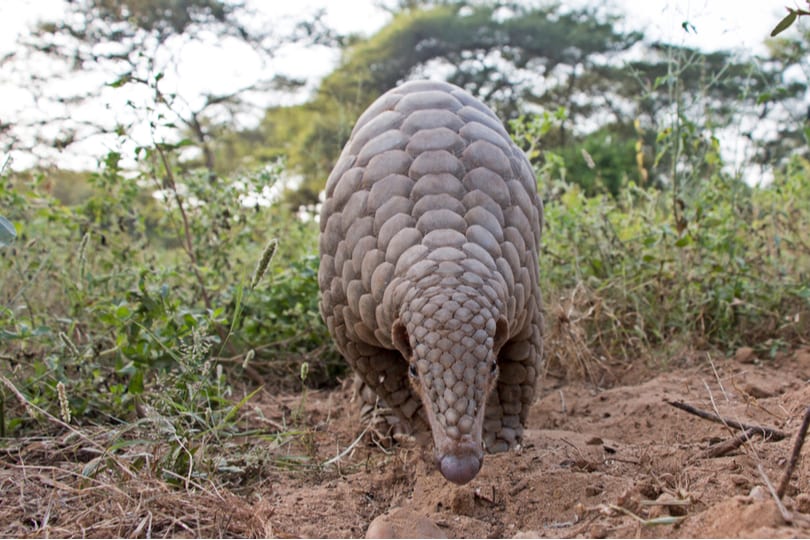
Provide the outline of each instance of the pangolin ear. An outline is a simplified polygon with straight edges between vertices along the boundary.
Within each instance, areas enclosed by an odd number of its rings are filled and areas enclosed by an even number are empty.
[[[504,316],[500,316],[496,322],[496,326],[493,349],[496,355],[498,354],[501,348],[506,342],[509,336],[509,328],[507,320]]]
[[[412,356],[412,350],[406,328],[398,317],[394,322],[392,328],[392,341],[394,345],[400,352],[407,361],[410,361]]]

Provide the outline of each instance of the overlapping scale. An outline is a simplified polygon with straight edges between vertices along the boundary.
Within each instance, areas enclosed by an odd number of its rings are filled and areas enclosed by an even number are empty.
[[[369,387],[406,420],[421,426],[426,419],[439,423],[447,436],[455,440],[471,432],[482,403],[487,403],[483,421],[484,443],[490,451],[505,450],[519,441],[534,391],[542,355],[542,313],[537,261],[543,214],[531,166],[523,153],[510,140],[500,121],[485,105],[460,88],[444,82],[414,81],[393,89],[376,100],[359,119],[327,183],[321,221],[319,286],[322,291],[320,309],[341,353]],[[395,348],[392,332],[396,320],[405,326],[414,357],[407,359]],[[493,350],[497,319],[505,317],[509,335],[500,351]],[[422,389],[417,393],[409,381],[408,361],[418,368]],[[496,388],[488,398],[487,393],[496,353],[498,367]]]

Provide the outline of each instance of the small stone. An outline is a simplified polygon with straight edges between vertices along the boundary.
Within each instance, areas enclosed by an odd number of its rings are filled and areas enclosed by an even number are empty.
[[[375,518],[368,527],[365,537],[369,539],[376,538],[447,538],[444,532],[430,519],[411,510],[403,508],[396,508]]]
[[[598,524],[593,524],[588,530],[588,536],[592,538],[602,539],[607,537],[610,531],[604,525]]]
[[[750,490],[749,495],[750,498],[755,501],[765,501],[770,499],[771,497],[770,495],[764,487],[759,485],[756,485]]]
[[[735,356],[735,361],[746,364],[751,363],[755,363],[756,359],[755,351],[750,347],[741,347],[736,350]]]

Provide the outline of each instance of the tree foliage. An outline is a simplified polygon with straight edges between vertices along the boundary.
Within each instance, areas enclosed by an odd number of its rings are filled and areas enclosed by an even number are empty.
[[[314,202],[358,115],[379,95],[408,77],[438,76],[459,85],[490,104],[505,121],[544,112],[566,111],[562,121],[545,137],[544,148],[566,156],[567,178],[584,186],[589,194],[605,191],[616,195],[629,179],[641,185],[671,185],[685,179],[707,177],[712,171],[704,156],[715,151],[709,133],[742,123],[742,118],[773,118],[785,124],[784,111],[806,91],[805,83],[778,83],[786,65],[738,59],[726,52],[705,53],[687,48],[645,42],[641,33],[619,31],[620,16],[590,8],[568,10],[559,5],[529,6],[520,3],[406,2],[386,26],[369,38],[348,41],[340,65],[323,80],[311,100],[301,105],[268,109],[259,129],[228,136],[220,150],[230,161],[241,153],[269,158],[285,154],[290,167],[304,177],[300,188],[288,197],[294,203]],[[751,140],[761,148],[774,137],[752,129]],[[781,90],[762,99],[776,84]]]
[[[380,94],[405,79],[438,71],[446,74],[446,79],[485,99],[506,119],[517,116],[522,103],[535,97],[538,79],[545,78],[551,87],[544,94],[556,97],[546,102],[550,108],[574,100],[564,73],[582,69],[581,64],[599,55],[607,58],[633,45],[641,36],[636,33],[624,34],[613,29],[614,16],[602,16],[591,10],[562,11],[559,6],[529,7],[519,3],[491,4],[468,4],[461,2],[448,2],[429,7],[411,6],[395,14],[390,23],[367,40],[355,39],[346,46],[340,66],[325,78],[310,101],[296,107],[279,107],[268,110],[257,134],[249,131],[244,151],[252,154],[258,145],[266,144],[271,154],[283,153],[288,156],[290,166],[305,176],[302,188],[294,199],[304,203],[314,200],[338,152],[348,138],[354,119]]]

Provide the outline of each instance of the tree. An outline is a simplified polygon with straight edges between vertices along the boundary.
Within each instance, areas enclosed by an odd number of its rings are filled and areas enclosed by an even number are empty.
[[[629,179],[641,185],[671,186],[680,191],[724,168],[717,136],[736,137],[744,125],[780,119],[803,95],[807,84],[782,84],[786,63],[735,57],[726,51],[704,52],[688,48],[644,41],[641,33],[618,31],[620,17],[591,8],[572,10],[559,6],[531,7],[518,3],[426,2],[402,0],[390,23],[370,38],[347,40],[341,64],[323,80],[311,100],[295,107],[269,108],[258,129],[232,134],[217,151],[267,157],[287,155],[289,168],[302,175],[302,186],[287,196],[294,205],[314,202],[358,115],[380,94],[405,79],[440,74],[484,100],[506,120],[522,118],[530,124],[534,115],[564,110],[555,128],[544,133],[541,147],[563,156],[568,179],[583,186],[588,194],[607,192],[616,195]],[[766,149],[762,134],[751,133],[752,149]]]
[[[8,69],[3,82],[25,88],[33,105],[18,113],[17,120],[0,125],[5,140],[3,151],[43,152],[43,148],[63,149],[103,133],[135,137],[141,145],[187,138],[186,144],[195,149],[199,164],[212,171],[217,170],[211,141],[223,125],[236,126],[240,117],[255,113],[267,106],[267,93],[281,86],[287,87],[296,81],[266,75],[278,47],[293,42],[333,44],[338,38],[322,24],[319,13],[285,33],[275,30],[280,24],[263,20],[243,3],[220,0],[75,0],[64,2],[64,13],[56,19],[44,21],[22,40],[20,50],[2,61]],[[199,45],[227,48],[235,55],[252,59],[256,74],[239,83],[226,85],[212,72],[210,88],[189,88],[184,86],[181,70],[184,51]],[[109,114],[98,114],[105,105]]]
[[[310,102],[291,108],[279,107],[268,110],[259,128],[262,138],[252,131],[245,134],[247,139],[262,142],[243,148],[248,154],[261,145],[288,156],[288,165],[304,176],[301,188],[292,200],[299,203],[314,201],[358,114],[383,92],[405,79],[436,72],[448,73],[445,78],[487,101],[504,119],[516,118],[527,102],[553,110],[563,105],[570,110],[568,123],[582,123],[590,113],[588,107],[576,105],[580,75],[598,65],[609,65],[612,59],[641,39],[640,33],[622,33],[614,29],[616,17],[588,9],[563,11],[559,6],[529,7],[517,2],[493,4],[485,3],[442,2],[427,8],[416,2],[394,16],[390,23],[367,40],[355,39],[347,42],[340,65],[322,81]]]

